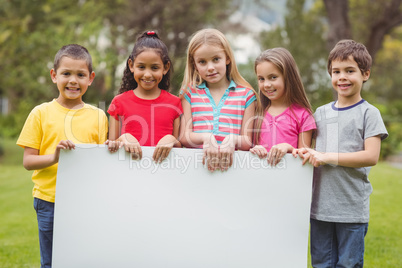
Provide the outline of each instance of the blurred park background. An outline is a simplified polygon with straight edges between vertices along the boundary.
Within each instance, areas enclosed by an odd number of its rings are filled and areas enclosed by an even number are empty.
[[[155,30],[168,46],[175,70],[172,83],[172,92],[177,94],[183,77],[186,49],[190,37],[197,30],[208,27],[218,28],[228,37],[235,52],[237,62],[244,77],[257,88],[253,62],[260,51],[277,46],[287,47],[294,56],[300,69],[307,92],[314,109],[332,100],[334,96],[326,66],[327,54],[339,39],[351,38],[366,45],[374,60],[371,76],[363,89],[362,97],[379,108],[386,123],[390,136],[382,145],[382,159],[399,151],[402,138],[402,53],[402,0],[210,0],[107,0],[101,1],[79,0],[65,1],[43,0],[0,0],[0,138],[14,138],[18,135],[29,112],[34,106],[59,96],[57,89],[50,79],[49,71],[52,67],[54,55],[61,46],[71,43],[76,43],[86,46],[92,55],[96,75],[95,81],[84,96],[85,101],[106,110],[119,87],[124,66],[138,34],[146,30]]]
[[[401,149],[402,129],[402,0],[141,0],[74,0],[66,1],[44,0],[0,0],[0,207],[0,267],[35,267],[39,257],[34,210],[30,206],[31,173],[23,170],[21,158],[23,150],[14,145],[28,114],[34,106],[58,97],[57,87],[51,81],[49,72],[53,65],[54,55],[62,45],[77,43],[87,47],[93,58],[95,81],[84,96],[84,101],[106,110],[118,90],[125,63],[138,34],[146,30],[155,30],[167,45],[174,67],[171,93],[178,93],[185,65],[187,44],[192,34],[203,28],[217,28],[227,36],[235,52],[236,61],[243,76],[257,89],[257,80],[254,73],[254,60],[262,50],[279,46],[287,48],[294,56],[299,67],[308,96],[314,109],[335,99],[326,66],[328,53],[338,40],[353,39],[366,45],[374,60],[370,78],[363,88],[362,97],[380,109],[390,135],[382,144],[381,159],[398,161]],[[371,267],[401,267],[400,257],[401,245],[392,239],[398,240],[396,225],[400,226],[400,208],[394,206],[401,203],[400,194],[399,170],[382,162],[374,172],[374,189],[377,180],[379,192],[372,194],[376,205],[374,224],[378,224],[378,231],[369,238],[367,254],[374,260]],[[399,259],[392,264],[385,265],[387,260]],[[378,254],[383,254],[382,261],[376,262]],[[390,172],[385,179],[379,178]],[[14,244],[22,244],[20,248]]]

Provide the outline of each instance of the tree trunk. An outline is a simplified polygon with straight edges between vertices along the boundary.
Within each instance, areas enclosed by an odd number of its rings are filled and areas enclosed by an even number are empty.
[[[329,30],[327,38],[327,48],[330,52],[335,45],[339,40],[346,39],[351,39],[352,37],[351,31],[351,27],[348,16],[348,8],[349,10],[348,0],[323,0],[326,8],[329,25]]]
[[[384,8],[378,12],[378,19],[373,18],[373,22],[370,27],[370,32],[367,40],[365,44],[374,61],[376,54],[381,48],[386,34],[396,27],[402,24],[402,14],[400,6],[401,6],[402,0],[391,0],[390,2],[385,4],[384,0]],[[348,12],[348,0],[323,0],[327,13],[329,28],[327,40],[327,49],[330,51],[339,40],[352,38],[351,26],[349,21]]]
[[[374,59],[377,53],[381,48],[386,34],[387,34],[394,28],[401,24],[402,24],[402,13],[400,7],[402,0],[393,0],[386,6],[385,6],[383,14],[376,20],[375,20],[371,26],[371,31],[366,43],[366,46],[374,61]]]

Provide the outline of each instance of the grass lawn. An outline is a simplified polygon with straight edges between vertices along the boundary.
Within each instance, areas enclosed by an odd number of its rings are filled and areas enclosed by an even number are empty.
[[[0,161],[0,268],[23,267],[40,267],[39,245],[38,238],[36,216],[33,206],[33,200],[31,194],[33,184],[30,177],[32,173],[23,168],[21,162],[23,150],[15,146],[15,142],[1,142],[5,148],[5,156]],[[370,177],[373,185],[374,191],[371,197],[371,215],[368,233],[366,237],[365,267],[373,268],[402,267],[402,219],[401,211],[402,197],[401,193],[402,185],[401,170],[390,166],[385,163],[380,163],[372,169]]]

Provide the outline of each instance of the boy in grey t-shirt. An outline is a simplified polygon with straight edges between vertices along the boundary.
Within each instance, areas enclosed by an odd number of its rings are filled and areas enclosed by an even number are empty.
[[[378,109],[365,101],[361,96],[362,85],[369,79],[372,60],[365,46],[352,40],[343,40],[338,42],[329,55],[328,62],[328,71],[331,76],[332,86],[337,92],[338,100],[320,107],[316,111],[315,116],[317,127],[316,150],[305,148],[299,150],[299,155],[304,159],[303,163],[309,162],[314,165],[313,192],[311,210],[311,259],[313,267],[363,267],[364,247],[364,238],[367,232],[369,217],[369,197],[372,191],[372,187],[368,178],[370,167],[376,164],[380,155],[381,142],[388,134]]]

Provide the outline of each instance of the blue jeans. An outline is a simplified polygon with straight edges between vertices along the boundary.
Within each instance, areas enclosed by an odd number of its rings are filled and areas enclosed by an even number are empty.
[[[40,252],[41,258],[41,268],[51,268],[52,256],[53,233],[54,211],[54,203],[48,202],[34,197],[34,207],[36,211],[37,215],[38,226],[39,232]]]
[[[314,268],[334,268],[343,267],[348,268],[363,267],[364,251],[364,239],[368,229],[368,223],[345,223],[327,222],[310,219],[310,226],[311,228],[310,233],[311,261]]]

